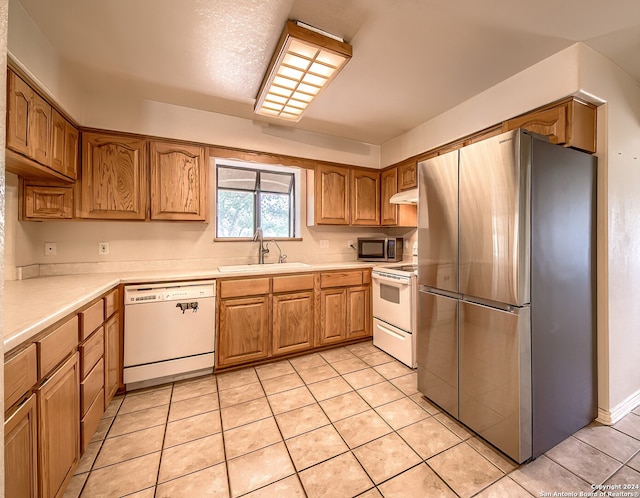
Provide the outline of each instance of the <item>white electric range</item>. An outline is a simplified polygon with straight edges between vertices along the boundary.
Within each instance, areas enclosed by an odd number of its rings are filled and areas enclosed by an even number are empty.
[[[417,314],[416,310],[417,294],[417,266],[413,264],[403,265],[379,266],[372,269],[373,317],[373,344],[405,364],[411,368],[416,368],[416,348]]]

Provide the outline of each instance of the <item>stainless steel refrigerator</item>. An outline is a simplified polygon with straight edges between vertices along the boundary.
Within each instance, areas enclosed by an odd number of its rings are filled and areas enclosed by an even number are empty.
[[[419,293],[417,343],[418,389],[436,404],[519,463],[538,456],[596,418],[595,295],[595,158],[585,153],[557,145],[518,129],[419,163],[418,268]]]

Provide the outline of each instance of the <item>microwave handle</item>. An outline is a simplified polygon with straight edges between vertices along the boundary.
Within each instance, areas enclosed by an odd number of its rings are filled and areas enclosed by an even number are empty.
[[[386,283],[392,286],[399,287],[404,287],[409,286],[411,282],[410,279],[402,279],[402,280],[390,278],[374,273],[372,273],[372,279],[377,281],[381,281]]]

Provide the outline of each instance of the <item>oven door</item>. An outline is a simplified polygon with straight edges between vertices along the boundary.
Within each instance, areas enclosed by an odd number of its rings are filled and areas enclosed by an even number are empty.
[[[383,274],[374,271],[372,272],[373,308],[373,313],[374,317],[397,327],[408,332],[413,332],[412,307],[412,294],[411,277]]]

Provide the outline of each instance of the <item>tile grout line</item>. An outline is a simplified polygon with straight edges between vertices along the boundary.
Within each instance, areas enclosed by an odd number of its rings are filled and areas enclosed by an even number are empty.
[[[167,428],[168,430],[169,419],[171,411],[173,399],[173,395],[174,387],[175,383],[171,383],[171,392],[169,398],[169,406],[167,412],[163,434],[162,440],[160,448],[160,457],[157,470],[156,477],[156,483],[154,487],[154,498],[156,497],[159,483],[160,470],[161,470],[164,453],[164,445],[166,438]]]

